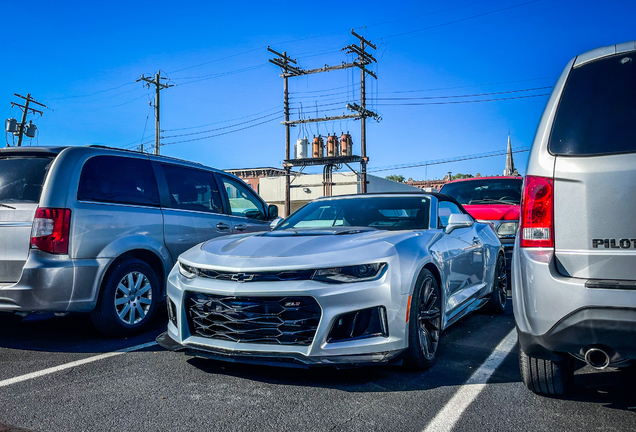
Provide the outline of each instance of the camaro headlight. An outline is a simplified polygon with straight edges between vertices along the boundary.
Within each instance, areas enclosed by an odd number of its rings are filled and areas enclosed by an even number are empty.
[[[343,283],[367,281],[377,279],[383,274],[386,267],[387,267],[386,263],[375,263],[371,264],[366,264],[351,266],[323,269],[315,270],[312,279],[324,282],[335,283]]]
[[[189,279],[194,277],[198,275],[198,272],[196,268],[186,265],[179,261],[178,263],[179,269],[180,274],[185,277]]]
[[[497,231],[498,236],[515,236],[518,228],[518,222],[505,222],[500,224],[497,230]]]

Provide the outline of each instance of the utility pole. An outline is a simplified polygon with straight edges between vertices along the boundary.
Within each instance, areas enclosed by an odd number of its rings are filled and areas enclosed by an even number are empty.
[[[342,49],[359,56],[353,62],[332,66],[326,65],[322,68],[310,69],[302,69],[291,64],[297,65],[297,61],[288,56],[286,52],[280,53],[268,47],[268,51],[280,57],[268,61],[282,69],[281,76],[284,80],[284,111],[285,119],[282,123],[286,126],[285,159],[283,164],[286,173],[285,192],[285,211],[287,216],[291,213],[290,190],[291,186],[290,175],[292,166],[301,166],[301,171],[307,166],[324,165],[323,176],[323,193],[331,195],[332,178],[331,174],[334,168],[338,168],[343,164],[350,168],[349,163],[360,162],[360,174],[353,172],[360,178],[362,194],[367,192],[367,178],[366,167],[369,159],[366,155],[366,117],[371,117],[380,122],[381,118],[377,113],[366,109],[365,79],[368,74],[377,80],[377,76],[365,66],[377,61],[372,55],[365,51],[367,47],[376,49],[375,45],[351,30],[351,34],[357,37],[360,41],[360,46],[350,45]],[[345,107],[354,113],[346,114],[336,116],[326,116],[321,118],[290,120],[288,82],[288,78],[351,68],[356,67],[361,68],[361,98],[360,105],[352,102]],[[298,124],[336,121],[344,119],[361,119],[361,156],[349,155],[337,155],[298,159],[290,157],[290,128]]]
[[[293,125],[289,123],[290,119],[288,80],[288,76],[295,76],[300,74],[300,70],[289,63],[297,64],[297,61],[288,56],[286,52],[280,53],[272,49],[268,46],[267,50],[280,57],[278,58],[268,60],[272,63],[282,68],[283,72],[282,74],[284,82],[284,105],[285,127],[285,160],[290,160],[290,127]],[[291,213],[290,190],[290,182],[291,166],[284,164],[285,174],[285,216],[289,216]]]
[[[49,108],[48,107],[32,98],[30,93],[25,97],[18,94],[14,92],[14,95],[20,98],[25,100],[25,106],[17,103],[11,102],[11,107],[18,106],[23,112],[20,124],[17,131],[18,136],[18,140],[17,147],[21,146],[22,140],[25,133],[26,121],[28,112],[30,111],[35,114],[36,113],[43,115],[42,111],[31,108],[29,108],[29,104],[32,103],[36,104],[45,108]]]
[[[161,137],[160,120],[160,90],[175,86],[174,84],[164,83],[166,84],[161,83],[161,80],[166,80],[169,78],[161,77],[161,71],[158,71],[154,78],[154,79],[147,77],[143,75],[137,80],[135,82],[143,81],[146,82],[146,87],[150,87],[151,84],[155,86],[156,95],[155,96],[155,133],[155,145],[154,154],[159,155],[160,153],[160,141]],[[141,149],[143,150],[143,146]]]
[[[360,69],[361,77],[361,111],[366,112],[366,90],[365,86],[367,72],[377,80],[375,75],[364,67],[372,61],[377,61],[374,57],[365,51],[365,45],[367,45],[375,50],[378,48],[368,40],[359,35],[352,29],[351,34],[360,40],[360,50],[358,51],[351,46],[349,51],[358,54],[358,62],[361,63]],[[362,159],[361,166],[362,188],[362,193],[367,193],[367,177],[366,166],[369,160],[366,154],[366,114],[361,119],[361,155]]]

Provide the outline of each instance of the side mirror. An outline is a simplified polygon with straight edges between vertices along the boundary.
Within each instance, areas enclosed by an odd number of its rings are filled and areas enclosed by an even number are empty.
[[[463,228],[467,228],[473,226],[474,221],[470,215],[464,214],[451,214],[448,221],[448,225],[446,226],[445,231],[448,234],[452,233],[456,229]]]
[[[276,220],[278,217],[278,207],[275,205],[269,205],[268,208],[268,218],[271,220]]]
[[[283,218],[277,217],[277,218],[273,220],[270,224],[270,229],[273,230],[279,226],[284,220]]]

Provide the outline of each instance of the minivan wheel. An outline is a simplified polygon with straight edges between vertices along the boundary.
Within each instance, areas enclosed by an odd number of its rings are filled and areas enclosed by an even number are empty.
[[[505,266],[505,260],[504,256],[500,254],[497,259],[493,284],[493,290],[489,300],[484,307],[484,311],[492,313],[503,313],[507,302],[508,278]]]
[[[404,354],[403,361],[404,366],[410,369],[428,369],[434,364],[441,334],[441,297],[439,288],[436,280],[431,272],[424,269],[418,278],[412,298],[409,314],[409,344]]]
[[[107,276],[102,285],[96,307],[91,314],[91,319],[98,330],[102,333],[109,336],[127,336],[143,331],[152,320],[156,312],[159,299],[159,281],[154,271],[146,262],[136,259],[131,259],[122,262],[111,272]]]
[[[572,358],[564,358],[560,361],[556,361],[540,359],[528,356],[519,346],[519,364],[522,380],[526,387],[537,394],[546,395],[563,395],[568,393],[571,389],[573,385],[574,367]]]

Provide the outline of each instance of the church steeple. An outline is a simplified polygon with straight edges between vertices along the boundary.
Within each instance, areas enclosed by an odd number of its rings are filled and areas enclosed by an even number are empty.
[[[512,151],[510,134],[509,133],[508,138],[507,153],[505,171],[504,169],[503,175],[505,176],[509,176],[518,175],[518,173],[514,166],[513,155]]]

